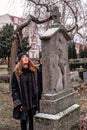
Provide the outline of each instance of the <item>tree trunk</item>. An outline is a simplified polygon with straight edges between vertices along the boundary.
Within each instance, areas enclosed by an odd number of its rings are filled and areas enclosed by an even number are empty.
[[[18,39],[15,37],[13,40],[11,49],[11,53],[10,66],[10,85],[9,90],[11,90],[11,81],[12,73],[14,69],[16,62],[17,55],[18,45]]]
[[[11,49],[11,58],[10,62],[11,72],[13,71],[16,63],[17,52],[18,48],[18,43],[17,39],[14,38]]]

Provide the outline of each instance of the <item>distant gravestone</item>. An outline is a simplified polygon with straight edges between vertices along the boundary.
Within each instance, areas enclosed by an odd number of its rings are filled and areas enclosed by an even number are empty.
[[[54,20],[55,25],[50,28],[40,37],[42,42],[42,58],[43,62],[42,69],[43,89],[43,92],[40,103],[40,113],[37,113],[34,118],[34,130],[70,130],[75,127],[73,126],[79,123],[79,110],[80,108],[78,104],[75,104],[74,99],[74,93],[69,87],[69,82],[68,84],[69,78],[69,73],[68,54],[68,41],[70,40],[70,36],[67,33],[67,32],[60,23],[60,19],[57,19],[61,16],[60,15],[59,13],[57,17],[58,7],[54,8],[55,12],[51,14]]]
[[[83,72],[83,80],[86,84],[87,82],[87,72]]]
[[[79,80],[79,75],[78,71],[75,71],[71,72],[69,77],[70,81],[75,81]]]

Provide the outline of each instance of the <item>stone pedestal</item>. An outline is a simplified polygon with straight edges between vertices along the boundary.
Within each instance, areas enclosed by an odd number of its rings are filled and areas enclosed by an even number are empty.
[[[79,105],[74,103],[74,93],[69,89],[70,90],[65,90],[59,93],[51,94],[43,94],[42,98],[40,103],[41,109],[40,113],[37,113],[34,118],[34,130],[79,130],[77,126],[79,125],[79,120],[80,112],[79,114],[80,108],[80,106]]]
[[[34,130],[79,130],[79,129],[78,125],[76,128],[75,126],[79,124],[79,117],[78,119],[79,115],[79,106],[76,104],[72,105],[72,106],[68,108],[63,111],[60,112],[54,115],[50,114],[39,113],[35,116],[35,120],[34,125],[35,123],[34,127]]]
[[[44,94],[43,93],[42,98],[40,102],[40,112],[43,113],[53,114],[53,115],[58,113],[66,109],[74,104],[74,92],[73,94],[72,90],[68,89],[66,90],[64,90],[58,93],[50,94]]]

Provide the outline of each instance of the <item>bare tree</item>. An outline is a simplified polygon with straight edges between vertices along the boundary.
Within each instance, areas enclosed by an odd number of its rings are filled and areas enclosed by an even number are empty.
[[[50,22],[48,21],[52,20],[52,17],[50,16],[50,12],[56,4],[56,6],[58,6],[61,13],[61,24],[65,26],[67,30],[67,32],[73,35],[73,40],[78,34],[78,38],[84,39],[84,35],[82,30],[85,26],[87,23],[86,15],[85,15],[83,10],[82,7],[83,9],[81,2],[81,0],[75,0],[77,1],[69,0],[25,0],[24,7],[25,5],[25,9],[24,14],[26,14],[27,18],[26,16],[26,21],[20,25],[16,27],[18,28],[14,31],[14,33],[12,46],[11,53],[11,69],[12,71],[15,65],[17,50],[19,45],[22,38],[22,32],[23,28],[30,24],[31,21],[35,22],[37,24],[41,24],[45,23],[46,28],[46,30]]]
[[[86,11],[84,7],[87,5],[83,6],[82,0],[75,0],[77,1],[69,0],[27,0],[27,2],[29,6],[27,6],[27,11],[29,8],[29,12],[28,10],[27,13],[30,12],[30,8],[33,4],[33,15],[37,16],[35,17],[42,19],[40,18],[44,18],[49,15],[50,10],[56,5],[58,6],[61,13],[61,24],[62,24],[66,27],[67,31],[73,34],[73,37],[75,40],[76,41],[77,36],[79,40],[79,42],[82,42],[82,38],[83,40],[85,39],[84,30],[86,29],[87,20],[85,11]],[[49,25],[48,21],[45,25]],[[25,10],[26,12],[26,9]],[[84,28],[85,26],[85,29]]]
[[[17,27],[17,28],[14,32],[12,43],[11,52],[11,63],[10,61],[11,65],[10,63],[11,67],[11,72],[13,70],[16,62],[16,57],[18,48],[21,43],[20,42],[22,39],[22,31],[24,27],[25,27],[32,21],[38,24],[41,24],[45,22],[50,20],[52,18],[50,17],[49,17],[43,20],[39,20],[36,18],[30,15],[28,19],[23,23],[18,26]]]

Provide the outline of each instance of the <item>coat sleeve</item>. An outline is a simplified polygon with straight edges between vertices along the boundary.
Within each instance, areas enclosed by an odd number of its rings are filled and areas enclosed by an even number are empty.
[[[16,107],[21,104],[20,93],[17,79],[15,73],[14,71],[11,79],[11,84],[12,92],[12,96],[14,107]]]

